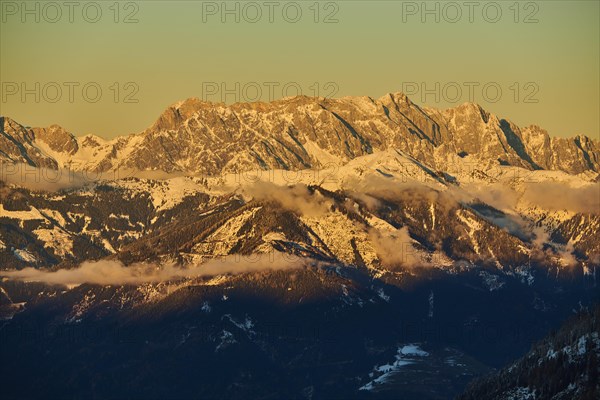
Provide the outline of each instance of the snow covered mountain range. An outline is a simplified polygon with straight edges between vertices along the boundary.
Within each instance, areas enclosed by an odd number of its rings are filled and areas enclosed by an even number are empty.
[[[522,129],[471,104],[443,111],[418,108],[403,94],[391,94],[376,100],[367,97],[334,99],[296,97],[268,103],[219,104],[190,99],[171,106],[145,132],[108,141],[92,136],[77,138],[59,127],[27,128],[6,117],[1,120],[0,153],[4,182],[17,185],[3,188],[1,220],[10,225],[0,235],[3,268],[56,265],[116,254],[165,235],[163,231],[193,220],[213,222],[204,232],[169,245],[169,251],[153,245],[150,254],[193,258],[255,252],[304,250],[307,255],[374,267],[389,259],[387,264],[447,264],[464,261],[516,267],[543,259],[549,265],[576,265],[586,270],[600,262],[600,243],[594,234],[600,226],[599,209],[600,143],[582,136],[571,139],[549,138],[548,134],[535,126]],[[395,240],[411,247],[400,258],[387,256]],[[32,166],[68,172],[55,181],[51,175],[31,173]],[[268,218],[275,208],[290,214],[280,222]],[[36,192],[53,187],[71,189],[58,193]],[[94,171],[84,176],[72,171]]]
[[[595,234],[600,227],[596,194],[599,185],[588,174],[572,175],[557,171],[530,171],[520,168],[503,166],[493,170],[476,170],[454,175],[435,171],[397,149],[355,158],[343,167],[295,172],[276,170],[250,175],[231,174],[215,177],[177,177],[159,180],[136,178],[85,182],[84,186],[53,192],[38,191],[12,185],[2,186],[0,250],[3,268],[43,267],[76,263],[105,256],[116,255],[127,263],[134,261],[160,261],[164,258],[191,261],[209,257],[281,251],[371,268],[420,265],[442,267],[465,262],[510,269],[538,263],[551,267],[578,268],[590,274],[600,261],[600,241]]]
[[[94,136],[76,137],[58,126],[31,129],[7,117],[0,117],[0,306],[3,359],[20,360],[18,366],[3,365],[0,374],[8,394],[20,399],[47,387],[52,395],[60,396],[61,385],[110,365],[112,378],[92,388],[83,384],[73,389],[80,397],[105,397],[117,386],[125,397],[161,398],[205,393],[209,397],[279,397],[268,390],[279,381],[286,382],[286,398],[399,398],[439,399],[460,393],[469,379],[508,363],[574,310],[599,300],[597,281],[600,263],[600,141],[581,136],[572,139],[552,138],[539,127],[521,128],[470,103],[446,111],[418,107],[402,94],[390,94],[377,100],[365,97],[333,99],[296,97],[268,103],[218,104],[189,99],[169,107],[150,128],[138,134],[106,140]],[[62,343],[62,328],[101,331],[95,343]],[[194,378],[191,357],[209,360],[220,373],[215,380]],[[22,340],[30,325],[49,328],[41,343]],[[106,332],[134,329],[132,347]],[[40,378],[30,385],[20,385],[20,370],[30,371]],[[515,333],[514,341],[487,340],[490,329],[503,337]],[[297,325],[327,329],[328,335],[301,329],[290,335]],[[155,368],[167,363],[174,373],[156,377]],[[441,374],[457,384],[453,387],[430,381]],[[58,359],[66,364],[51,375],[45,373]],[[406,323],[425,327],[426,332],[406,332]],[[89,366],[89,353],[104,366]],[[272,333],[272,322],[287,332]],[[39,345],[46,356],[37,357]]]
[[[462,157],[481,168],[501,164],[533,169],[561,170],[573,174],[589,171],[600,172],[600,142],[583,136],[568,139],[549,136],[547,132],[537,126],[521,128],[484,110],[476,104],[468,103],[446,110],[419,107],[401,93],[392,93],[377,99],[366,97],[347,97],[338,99],[294,97],[267,103],[238,103],[231,105],[207,102],[192,98],[169,106],[152,126],[140,133],[108,140],[91,135],[78,138],[56,125],[45,128],[28,128],[7,117],[0,119],[0,160],[53,168],[66,167],[75,170],[109,171],[119,169],[177,171],[196,174],[215,175],[254,169],[319,169],[331,165],[341,165],[357,157],[393,148],[404,152],[437,170],[449,171]]]

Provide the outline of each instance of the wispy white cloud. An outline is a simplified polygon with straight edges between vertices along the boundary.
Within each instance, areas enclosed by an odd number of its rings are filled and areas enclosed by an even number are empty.
[[[69,189],[81,187],[96,181],[96,174],[76,171],[63,168],[55,169],[35,167],[24,163],[8,163],[0,162],[0,181],[10,184],[36,191],[56,191],[64,189]]]
[[[307,186],[303,184],[297,184],[293,186],[282,186],[269,182],[258,182],[254,184],[246,186],[242,188],[242,193],[256,200],[276,202],[284,208],[294,211],[302,215],[310,217],[315,217],[323,215],[327,213],[333,204],[331,200],[323,196],[317,191],[311,192]]]
[[[86,261],[76,268],[51,271],[37,269],[29,267],[16,271],[2,271],[0,274],[10,279],[25,281],[34,281],[71,286],[85,283],[107,285],[114,285],[139,284],[153,282],[159,282],[183,278],[193,278],[206,277],[227,274],[237,274],[269,270],[289,270],[299,268],[307,264],[308,260],[281,253],[267,253],[251,256],[242,256],[234,255],[222,258],[213,259],[201,264],[182,266],[172,263],[159,264],[149,263],[138,263],[127,266],[117,260]]]

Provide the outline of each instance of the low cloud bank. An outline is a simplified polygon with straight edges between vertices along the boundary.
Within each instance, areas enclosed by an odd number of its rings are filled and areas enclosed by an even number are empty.
[[[87,283],[92,284],[111,285],[138,284],[167,281],[175,279],[207,277],[226,274],[238,274],[270,270],[290,270],[300,268],[306,264],[308,260],[282,253],[267,253],[251,256],[238,256],[234,255],[217,259],[212,259],[202,264],[192,265],[182,267],[172,263],[162,265],[147,263],[138,263],[127,266],[117,260],[84,261],[79,267],[72,269],[63,269],[55,271],[45,271],[29,267],[16,271],[1,271],[0,275],[11,279],[25,281],[34,281],[71,286]]]
[[[96,180],[94,173],[78,172],[71,170],[62,168],[56,169],[36,167],[23,163],[10,163],[0,162],[0,181],[10,184],[36,191],[48,191],[52,192],[67,189],[82,187]]]
[[[312,193],[306,185],[302,184],[297,184],[293,186],[282,186],[269,182],[256,182],[258,183],[242,188],[242,193],[251,197],[259,201],[272,201],[277,203],[284,208],[308,217],[316,217],[324,215],[328,212],[333,204],[331,200],[326,198],[317,192]]]
[[[406,268],[423,267],[429,267],[430,265],[426,260],[421,257],[413,245],[413,240],[410,236],[408,228],[406,226],[394,231],[380,231],[374,228],[369,229],[369,238],[380,260],[384,265],[391,266],[401,266]]]
[[[578,187],[572,187],[564,182],[531,182],[524,185],[522,195],[508,185],[500,184],[479,187],[469,186],[468,191],[482,201],[498,209],[515,209],[518,203],[522,201],[549,211],[559,211],[566,210],[571,212],[582,213],[600,214],[600,183],[591,183]]]
[[[159,170],[152,170],[144,171],[127,168],[122,168],[100,172],[100,171],[75,170],[67,168],[59,168],[55,169],[43,167],[38,167],[23,163],[9,163],[0,161],[0,181],[35,191],[44,191],[53,192],[68,189],[75,189],[104,180],[116,180],[129,178],[133,178],[155,180],[165,180],[192,175],[181,172],[166,172]]]
[[[538,183],[531,183],[527,185],[524,195],[524,199],[530,203],[549,210],[566,210],[581,213],[585,213],[600,214],[600,182],[586,185],[581,187],[573,188],[559,182],[542,182]]]

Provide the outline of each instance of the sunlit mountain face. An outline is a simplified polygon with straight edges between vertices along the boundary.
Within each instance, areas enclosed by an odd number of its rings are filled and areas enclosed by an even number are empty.
[[[377,98],[296,98],[269,103],[226,106],[191,99],[169,107],[150,128],[138,134],[108,141],[92,137],[76,137],[58,126],[31,129],[5,116],[2,120],[1,275],[2,357],[3,390],[11,397],[63,396],[66,384],[74,397],[110,397],[161,398],[390,398],[439,399],[459,395],[469,382],[505,366],[570,315],[598,301],[597,275],[600,264],[599,165],[600,143],[585,137],[551,140],[540,127],[521,128],[470,103],[445,111],[421,108],[399,93]],[[591,331],[589,351],[597,351],[597,336]],[[535,392],[508,387],[525,396]]]
[[[0,11],[0,400],[77,399],[462,400],[600,400],[600,19],[600,3],[587,1],[446,2],[342,1],[291,2],[211,1],[20,2],[1,0]]]

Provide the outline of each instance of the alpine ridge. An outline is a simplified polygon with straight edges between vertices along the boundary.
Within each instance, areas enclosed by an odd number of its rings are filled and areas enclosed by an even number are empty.
[[[325,98],[294,97],[267,103],[218,104],[189,99],[171,106],[145,132],[106,140],[92,135],[78,137],[58,126],[28,128],[5,116],[0,121],[0,359],[1,385],[7,398],[64,398],[64,387],[70,387],[74,398],[184,398],[378,399],[437,400],[459,396],[473,379],[486,375],[491,377],[470,387],[463,398],[506,398],[530,399],[536,393],[562,393],[562,398],[588,399],[598,381],[586,382],[581,371],[594,371],[596,358],[574,357],[579,372],[570,375],[566,362],[580,342],[561,340],[564,356],[544,358],[545,348],[515,364],[518,370],[489,375],[524,355],[531,345],[573,313],[599,302],[598,277],[600,270],[600,144],[586,137],[552,138],[540,127],[521,128],[470,103],[446,111],[416,106],[403,94],[390,94],[376,100],[367,97]],[[542,376],[547,367],[567,379],[549,388]]]
[[[445,110],[417,106],[403,93],[390,93],[378,99],[367,97],[346,97],[335,99],[300,96],[269,102],[224,104],[208,102],[193,98],[173,104],[164,111],[152,126],[139,133],[107,140],[91,135],[77,137],[56,125],[45,128],[28,128],[7,117],[0,118],[0,161],[26,163],[33,166],[102,172],[126,169],[142,171],[153,170],[191,174],[215,175],[259,169],[275,169],[296,170],[341,165],[357,157],[392,148],[398,149],[438,170],[451,171],[461,157],[479,167],[510,165],[533,170],[540,169],[559,170],[574,174],[600,171],[600,142],[581,135],[573,138],[552,137],[539,126],[519,127],[486,111],[477,104],[467,103]]]

